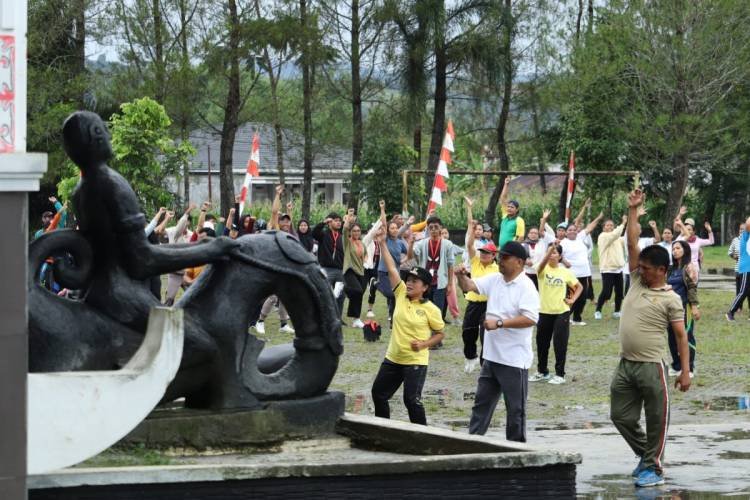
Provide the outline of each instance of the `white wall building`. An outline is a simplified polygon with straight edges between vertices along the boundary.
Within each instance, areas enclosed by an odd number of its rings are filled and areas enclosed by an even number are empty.
[[[258,132],[260,141],[260,177],[253,179],[252,201],[272,200],[275,187],[279,181],[277,165],[275,133],[272,125],[264,123],[244,123],[237,131],[233,152],[234,191],[239,194],[244,178],[251,148],[253,134]],[[351,149],[315,144],[314,148],[312,185],[313,193],[313,203],[343,203],[347,201],[348,191],[344,185],[349,182],[351,171]],[[220,134],[209,128],[194,130],[188,138],[198,151],[190,166],[190,201],[198,202],[211,199],[215,206],[220,198],[219,181]],[[284,169],[287,191],[301,198],[303,177],[303,135],[285,128],[282,132]],[[184,197],[183,181],[176,185],[176,179],[169,179],[169,188]],[[209,162],[210,166],[211,192],[209,197]]]

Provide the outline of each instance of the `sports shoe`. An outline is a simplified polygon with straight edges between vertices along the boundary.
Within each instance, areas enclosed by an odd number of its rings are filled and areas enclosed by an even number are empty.
[[[599,320],[603,319],[602,318],[602,313],[599,311],[595,311],[594,315],[594,319]]]
[[[281,333],[287,333],[294,334],[295,332],[294,328],[289,324],[288,323],[284,325],[279,329],[280,334]]]
[[[558,385],[564,384],[566,382],[564,378],[557,375],[554,375],[554,376],[550,378],[548,382],[549,384]]]
[[[531,376],[529,376],[528,381],[530,382],[545,381],[549,381],[552,377],[550,373],[545,374],[537,372],[537,373]]]
[[[333,294],[335,298],[339,297],[343,291],[345,286],[343,282],[336,282],[333,288]]]
[[[644,466],[643,459],[643,457],[640,457],[640,459],[637,465],[633,470],[631,474],[632,478],[637,478],[642,471]]]
[[[570,325],[577,326],[586,326],[586,323],[582,321],[578,321],[570,320]]]
[[[621,317],[621,313],[619,312],[614,312],[613,314],[613,318],[618,319]]]
[[[366,315],[367,318],[373,318],[375,317],[375,313],[371,310],[369,310]]]
[[[695,374],[694,370],[689,372],[689,377],[690,379],[694,378]]]
[[[264,322],[260,320],[256,322],[255,327],[256,332],[260,334],[265,334],[265,329]]]
[[[465,362],[464,369],[465,373],[472,373],[479,365],[479,357],[471,359],[466,359]]]
[[[681,375],[681,370],[675,370],[670,366],[668,369],[668,376],[671,377],[677,377]]]
[[[731,312],[727,312],[725,315],[726,319],[729,321],[735,321],[734,315],[735,314]]]
[[[640,487],[648,487],[660,485],[665,483],[664,479],[662,475],[657,474],[653,468],[650,467],[641,471],[640,471],[634,482],[635,486]]]
[[[362,320],[358,318],[352,322],[352,328],[356,328],[359,329],[364,327],[366,325],[361,321]]]

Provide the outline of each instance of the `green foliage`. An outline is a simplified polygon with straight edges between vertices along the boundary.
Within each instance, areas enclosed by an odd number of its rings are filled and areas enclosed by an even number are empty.
[[[385,200],[387,213],[402,212],[402,171],[412,168],[416,154],[412,148],[401,143],[385,139],[378,139],[366,143],[363,153],[361,165],[355,165],[354,169],[365,179],[362,199],[367,200],[369,209],[373,212],[378,210],[378,200]],[[416,202],[423,201],[424,195],[420,180],[410,176],[409,185],[409,199]]]
[[[197,152],[189,142],[175,143],[169,135],[170,120],[165,111],[163,106],[147,97],[120,105],[123,113],[113,115],[111,123],[112,143],[114,154],[113,166],[128,180],[136,193],[143,209],[147,213],[153,213],[161,206],[170,206],[174,195],[166,189],[165,178],[176,173],[181,165]]]

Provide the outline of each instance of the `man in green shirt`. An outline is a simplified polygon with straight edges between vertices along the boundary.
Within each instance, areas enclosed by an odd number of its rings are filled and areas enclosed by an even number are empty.
[[[523,241],[525,234],[525,224],[523,219],[518,216],[519,208],[519,203],[515,200],[508,200],[508,193],[510,181],[510,177],[506,177],[504,186],[500,198],[502,219],[501,220],[499,235],[499,243],[498,247],[502,248],[504,244],[510,241]]]
[[[669,400],[666,363],[666,332],[669,325],[674,330],[682,362],[682,373],[674,385],[682,392],[690,388],[689,365],[689,352],[681,299],[665,281],[669,263],[669,254],[662,246],[651,245],[640,251],[638,244],[641,229],[638,223],[638,210],[645,200],[641,190],[635,190],[628,195],[628,212],[627,243],[629,252],[628,265],[631,272],[631,285],[622,305],[622,318],[619,324],[619,333],[621,344],[620,359],[611,384],[611,419],[617,429],[640,460],[632,474],[638,487],[654,486],[664,483],[662,460],[666,443],[669,418]],[[646,431],[640,426],[641,408],[645,411]]]

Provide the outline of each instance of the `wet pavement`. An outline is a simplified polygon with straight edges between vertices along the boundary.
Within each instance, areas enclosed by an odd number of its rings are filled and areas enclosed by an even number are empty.
[[[528,434],[528,443],[563,451],[574,451],[582,454],[583,462],[577,469],[577,490],[580,498],[601,499],[620,498],[669,499],[720,498],[730,496],[737,498],[750,498],[750,415],[740,411],[728,416],[722,423],[708,424],[678,424],[670,427],[664,461],[666,485],[652,488],[637,489],[633,486],[630,474],[637,462],[632,452],[611,424],[600,428],[573,430],[543,430],[532,427]],[[502,438],[504,433],[502,429],[488,431],[488,436]],[[745,402],[734,397],[733,404],[742,407]]]

